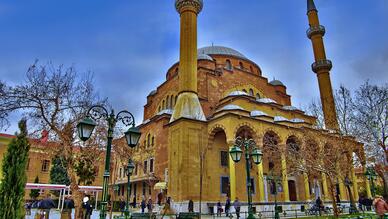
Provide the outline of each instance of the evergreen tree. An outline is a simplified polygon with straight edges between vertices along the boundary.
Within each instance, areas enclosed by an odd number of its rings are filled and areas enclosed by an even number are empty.
[[[50,173],[50,183],[53,184],[59,184],[70,185],[70,181],[66,168],[67,165],[63,157],[57,156],[55,156],[52,161],[53,165],[51,168]],[[58,191],[54,191],[53,194],[57,195],[58,197],[59,193]]]
[[[40,190],[38,189],[32,189],[30,192],[29,197],[30,195],[30,198],[34,200],[38,197],[39,197],[39,194]],[[37,175],[34,181],[34,183],[39,183],[39,178]]]
[[[26,179],[26,171],[25,173],[28,157],[28,153],[30,146],[28,142],[27,135],[26,121],[22,119],[19,123],[20,132],[16,138],[11,141],[7,148],[7,151],[4,157],[2,168],[4,178],[3,176],[2,182],[0,186],[0,218],[20,219],[24,218],[24,199]]]

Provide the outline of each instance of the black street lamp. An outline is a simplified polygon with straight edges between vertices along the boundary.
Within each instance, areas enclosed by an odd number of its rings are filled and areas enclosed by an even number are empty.
[[[83,142],[89,139],[96,125],[95,120],[104,119],[108,122],[107,143],[105,163],[105,169],[103,179],[103,187],[101,207],[100,215],[100,219],[105,219],[107,214],[106,212],[108,192],[108,186],[110,174],[110,167],[111,147],[113,138],[113,134],[116,123],[120,120],[124,125],[132,127],[125,133],[126,140],[129,147],[134,147],[138,142],[140,138],[141,134],[139,130],[135,126],[135,119],[133,115],[129,112],[125,110],[121,111],[115,116],[113,109],[109,115],[108,110],[101,106],[93,106],[87,111],[86,118],[81,121],[77,126],[78,133],[79,137]]]
[[[243,151],[242,153],[241,147],[244,147],[245,151],[246,169],[247,178],[247,182],[248,206],[248,219],[252,219],[255,218],[253,214],[252,205],[252,188],[250,174],[250,157],[252,157],[254,163],[256,164],[260,164],[262,159],[263,154],[261,150],[257,149],[255,143],[253,139],[250,139],[238,137],[235,140],[235,145],[231,148],[229,152],[232,159],[236,163],[240,161],[242,156]]]
[[[269,180],[273,186],[273,192],[275,200],[275,219],[279,219],[280,217],[278,209],[277,201],[278,185],[280,181],[280,177],[279,177],[275,175],[274,174],[273,168],[270,172],[270,174],[267,178],[267,180]]]
[[[125,168],[125,173],[127,177],[127,193],[126,202],[125,217],[126,219],[129,218],[130,212],[129,208],[130,196],[131,190],[130,181],[130,177],[132,174],[135,167],[131,159],[129,159],[128,162],[127,166]]]
[[[372,197],[376,196],[375,195],[375,187],[374,182],[377,178],[377,175],[373,167],[368,167],[365,173],[366,178],[367,176],[368,181],[372,182],[371,183],[371,187]]]

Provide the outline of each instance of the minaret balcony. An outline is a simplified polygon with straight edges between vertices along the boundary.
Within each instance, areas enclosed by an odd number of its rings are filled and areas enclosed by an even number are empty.
[[[310,26],[310,27],[306,32],[308,38],[311,39],[312,36],[317,35],[324,36],[325,32],[325,27],[321,25],[316,25],[318,26]]]
[[[330,60],[324,59],[326,60],[319,60],[315,62],[311,65],[313,72],[317,73],[323,70],[328,71],[330,71],[332,68],[332,62]]]

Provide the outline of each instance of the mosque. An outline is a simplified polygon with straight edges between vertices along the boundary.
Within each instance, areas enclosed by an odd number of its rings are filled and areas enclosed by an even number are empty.
[[[338,127],[329,71],[333,68],[331,61],[326,58],[323,40],[325,29],[319,22],[317,10],[313,0],[307,0],[307,13],[309,24],[307,36],[312,42],[315,60],[311,67],[318,80],[326,129],[316,129],[316,118],[293,106],[285,85],[279,80],[268,81],[259,65],[240,52],[224,46],[211,46],[197,49],[197,17],[203,9],[203,0],[176,0],[175,7],[180,16],[180,60],[168,69],[165,81],[148,94],[144,110],[144,121],[139,127],[142,134],[139,145],[135,150],[133,158],[136,162],[136,169],[131,178],[131,195],[140,200],[142,196],[158,199],[162,191],[172,198],[176,204],[181,204],[182,209],[187,208],[188,200],[193,200],[198,211],[200,197],[203,211],[220,200],[224,203],[227,196],[234,200],[237,196],[244,206],[247,202],[245,162],[234,163],[229,155],[229,150],[234,144],[237,136],[250,137],[264,152],[263,161],[257,165],[253,164],[250,169],[252,197],[255,208],[263,209],[274,204],[275,198],[287,209],[304,202],[313,200],[319,196],[326,200],[330,200],[328,186],[324,176],[312,179],[305,174],[294,175],[287,172],[287,163],[286,154],[279,153],[280,159],[276,160],[265,154],[266,138],[271,137],[279,147],[286,147],[292,142],[303,142],[301,135],[307,129],[320,134],[317,145],[332,137]],[[273,166],[280,166],[282,170],[276,173],[280,178],[275,197],[273,189],[273,183],[268,177]],[[343,182],[338,181],[338,192],[341,200],[350,200]],[[122,183],[124,192],[126,179],[125,174],[119,174],[118,183]],[[358,198],[358,190],[356,182],[352,188],[356,201]],[[352,138],[348,138],[351,144],[360,144]],[[351,178],[356,181],[354,171]]]

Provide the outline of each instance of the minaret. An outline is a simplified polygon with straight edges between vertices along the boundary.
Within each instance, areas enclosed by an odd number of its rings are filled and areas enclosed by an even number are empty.
[[[312,65],[312,70],[316,73],[318,80],[320,92],[320,95],[326,128],[329,129],[338,130],[338,124],[336,116],[336,112],[333,94],[330,78],[330,71],[332,67],[332,62],[326,58],[325,50],[323,41],[323,37],[325,33],[325,27],[319,24],[318,12],[316,8],[313,0],[307,0],[307,14],[309,22],[309,28],[307,31],[307,36],[312,42],[313,49],[314,53],[315,61]]]
[[[180,15],[180,47],[179,80],[179,92],[176,104],[174,108],[174,112],[171,118],[171,122],[181,118],[188,118],[202,121],[206,120],[197,95],[197,16],[202,9],[203,5],[203,0],[176,0],[175,5],[176,9]]]

